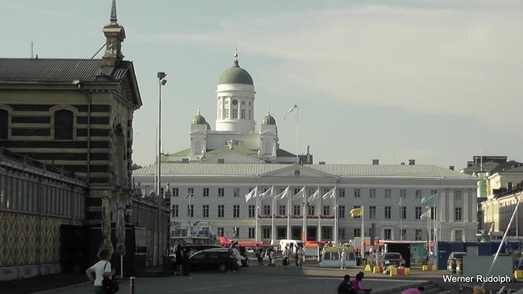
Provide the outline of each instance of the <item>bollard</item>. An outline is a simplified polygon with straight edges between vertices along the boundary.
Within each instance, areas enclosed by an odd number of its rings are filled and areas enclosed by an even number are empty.
[[[130,288],[129,292],[130,290],[129,294],[134,294],[135,292],[135,277],[130,277],[130,285],[129,290]]]

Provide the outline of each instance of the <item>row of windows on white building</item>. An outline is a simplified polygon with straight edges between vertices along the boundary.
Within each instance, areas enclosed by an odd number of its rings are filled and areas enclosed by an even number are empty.
[[[383,198],[393,198],[393,189],[385,189],[381,190],[377,189],[370,189],[363,191],[363,189],[352,189],[352,196],[355,198],[361,198],[364,193],[363,192],[368,192],[366,195],[370,198],[377,198],[377,196],[383,196]],[[211,188],[202,188],[201,195],[195,195],[195,188],[189,187],[186,195],[209,197],[211,196]],[[420,189],[416,189],[414,192],[414,198],[421,200],[424,196],[432,194],[437,194],[438,190],[430,190],[430,194]],[[240,188],[232,188],[232,197],[239,197],[244,195],[253,190],[255,188],[249,188],[247,192],[242,195]],[[215,188],[217,193],[212,196],[222,197],[226,197],[226,188]],[[463,190],[461,189],[454,189],[454,200],[462,200]],[[346,197],[346,188],[337,188],[337,197],[342,198]],[[399,197],[405,199],[408,197],[408,189],[399,189]],[[170,192],[172,197],[176,197],[180,196],[180,188],[174,187]],[[145,189],[146,196],[147,195],[154,191],[154,187],[146,185]],[[308,188],[307,191],[308,195],[312,195],[318,188]],[[294,195],[298,194],[301,188],[293,188]],[[323,188],[321,193],[325,194],[331,189],[329,188]],[[286,188],[278,188],[278,193],[282,193]],[[270,187],[262,189],[265,193]],[[163,194],[163,187],[161,190],[161,194]],[[377,193],[378,190],[381,193]]]
[[[276,212],[273,210],[271,205],[264,205],[261,207],[262,211],[257,214],[255,205],[248,205],[246,215],[249,218],[254,218],[257,216],[263,218],[286,218],[288,214],[286,205],[279,205]],[[378,206],[369,206],[364,208],[364,214],[366,219],[377,219],[377,216],[382,212],[384,216],[379,219],[392,219],[392,214],[393,206],[385,206],[378,208]],[[412,219],[415,220],[422,220],[422,215],[425,211],[424,207],[420,206],[412,207],[401,206],[397,208],[399,211],[399,218],[406,220]],[[232,211],[226,210],[226,205],[216,205],[216,215],[212,214],[212,218],[241,218],[241,205],[232,205]],[[187,205],[186,215],[183,217],[192,218],[196,217],[207,218],[211,218],[211,209],[209,204],[201,205],[201,209],[199,214],[195,214],[195,204]],[[329,205],[324,205],[320,212],[320,216],[330,217],[334,216],[334,209]],[[294,205],[289,213],[289,217],[293,217],[302,216],[302,205]],[[463,221],[463,207],[454,207],[454,221]],[[339,205],[337,218],[344,219],[348,217],[347,207],[344,205]],[[172,217],[178,218],[181,217],[179,204],[172,204],[171,209]],[[307,216],[317,216],[316,206],[312,205],[308,205],[307,210]],[[436,215],[436,207],[431,207],[430,216],[432,220]],[[414,212],[414,218],[409,218],[408,210]],[[350,209],[362,207],[359,205],[355,205]],[[230,215],[225,212],[232,212]]]

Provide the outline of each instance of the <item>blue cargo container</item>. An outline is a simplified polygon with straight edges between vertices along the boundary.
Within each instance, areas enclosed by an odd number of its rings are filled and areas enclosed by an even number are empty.
[[[479,256],[489,256],[493,254],[491,250],[491,246],[489,243],[485,243],[479,242],[478,253]]]

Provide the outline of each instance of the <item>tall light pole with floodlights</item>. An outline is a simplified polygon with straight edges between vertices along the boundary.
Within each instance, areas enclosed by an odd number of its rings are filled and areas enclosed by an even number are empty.
[[[164,78],[168,75],[164,72],[158,72],[157,75],[159,88],[158,95],[158,125],[157,160],[157,168],[158,166],[157,175],[157,189],[156,193],[158,201],[158,213],[157,236],[157,265],[160,265],[160,237],[161,211],[161,158],[162,147],[161,140],[161,129],[162,123],[161,112],[162,114],[161,108],[162,86],[164,86],[168,81]]]

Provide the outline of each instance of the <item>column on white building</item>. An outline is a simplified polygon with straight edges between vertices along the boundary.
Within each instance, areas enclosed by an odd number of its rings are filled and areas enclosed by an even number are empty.
[[[447,189],[448,193],[447,192],[448,196],[449,204],[448,206],[449,214],[448,218],[450,223],[451,223],[450,232],[450,239],[451,241],[455,241],[455,234],[454,229],[455,231],[455,225],[454,227],[453,223],[455,220],[455,214],[454,216],[455,207],[454,190],[452,189]]]
[[[472,195],[470,195],[471,191],[471,189],[467,189],[463,192],[464,196],[463,194],[464,199],[463,214],[462,218],[464,222],[468,222],[472,221],[470,219],[469,200]]]

